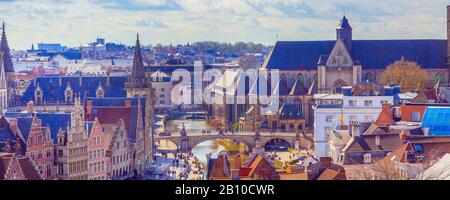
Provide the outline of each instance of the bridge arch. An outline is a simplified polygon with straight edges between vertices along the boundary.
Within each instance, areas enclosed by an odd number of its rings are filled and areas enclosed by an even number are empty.
[[[289,148],[293,148],[295,144],[293,143],[296,141],[290,141],[287,139],[279,137],[275,137],[273,138],[269,138],[263,142],[263,146],[265,150],[269,151],[278,150],[283,150],[287,151]]]
[[[216,135],[218,136],[197,137],[193,137],[189,138],[188,143],[188,148],[191,149],[200,144],[207,141],[214,141],[222,139],[227,140],[231,140],[237,143],[242,143],[247,146],[249,152],[254,146],[254,138],[247,138],[240,136],[222,136]]]

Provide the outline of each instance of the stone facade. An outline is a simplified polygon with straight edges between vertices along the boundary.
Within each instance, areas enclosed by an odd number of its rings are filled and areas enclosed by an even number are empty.
[[[35,116],[34,115],[31,127],[26,143],[27,143],[26,150],[26,155],[31,158],[31,159],[35,164],[39,173],[43,179],[53,179],[56,175],[55,171],[54,160],[54,147],[53,142],[50,136],[50,127],[42,127],[42,121]]]

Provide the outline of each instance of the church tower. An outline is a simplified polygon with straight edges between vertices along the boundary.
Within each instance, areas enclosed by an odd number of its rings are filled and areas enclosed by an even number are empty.
[[[8,108],[8,100],[9,98],[8,93],[7,80],[4,66],[3,59],[3,52],[0,52],[0,111],[4,112],[2,111],[7,108]]]
[[[145,123],[144,146],[144,152],[145,166],[148,167],[152,163],[154,155],[153,128],[152,130],[154,107],[154,93],[151,82],[151,79],[147,77],[144,67],[143,57],[142,55],[139,37],[138,33],[136,42],[134,58],[131,75],[128,76],[128,80],[125,86],[127,93],[127,97],[131,98],[136,97],[141,98],[145,97]],[[151,74],[150,72],[147,74]]]
[[[337,40],[342,40],[344,43],[346,47],[348,52],[351,52],[352,44],[352,28],[348,20],[344,15],[336,29],[336,34]]]
[[[15,90],[14,92],[15,84],[15,76],[14,69],[10,53],[10,51],[6,35],[5,24],[3,21],[2,26],[2,33],[0,43],[0,51],[3,55],[2,56],[2,62],[4,70],[6,77],[8,89],[8,100],[9,104],[13,103],[14,101],[13,97],[14,99]]]
[[[134,60],[133,63],[131,75],[128,76],[128,80],[126,84],[125,85],[127,92],[127,97],[144,97],[146,94],[146,89],[148,89],[148,83],[144,67],[143,59],[141,49],[139,38],[139,34],[137,34],[137,38],[135,48]]]

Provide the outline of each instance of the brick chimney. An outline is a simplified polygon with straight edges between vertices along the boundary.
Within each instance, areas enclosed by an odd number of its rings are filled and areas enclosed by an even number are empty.
[[[330,168],[332,160],[332,158],[330,157],[320,157],[320,160],[319,158],[321,165],[322,163],[322,166],[326,168]]]

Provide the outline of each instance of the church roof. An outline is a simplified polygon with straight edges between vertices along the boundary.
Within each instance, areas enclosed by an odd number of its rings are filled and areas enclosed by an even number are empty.
[[[352,50],[351,54],[354,61],[359,61],[363,68],[369,69],[372,68],[384,68],[403,57],[408,60],[417,62],[422,68],[446,68],[446,64],[447,40],[352,40]],[[280,41],[276,43],[265,68],[269,69],[292,70],[316,70],[321,57],[323,58],[330,54],[336,42],[332,40],[328,41]]]
[[[63,102],[65,101],[65,92],[67,85],[71,84],[70,85],[75,95],[80,95],[82,100],[84,99],[85,95],[88,97],[96,97],[96,93],[99,83],[103,88],[105,93],[104,94],[105,97],[126,97],[125,82],[127,81],[127,77],[123,76],[111,76],[110,78],[109,85],[108,85],[106,76],[83,76],[80,85],[80,77],[74,76],[68,76],[64,77],[56,76],[46,76],[42,77],[35,78],[35,84],[33,80],[31,82],[23,94],[20,100],[22,104],[26,104],[29,101],[35,101],[35,91],[38,86],[42,89],[43,95],[43,101],[50,102],[54,102],[58,101]]]

